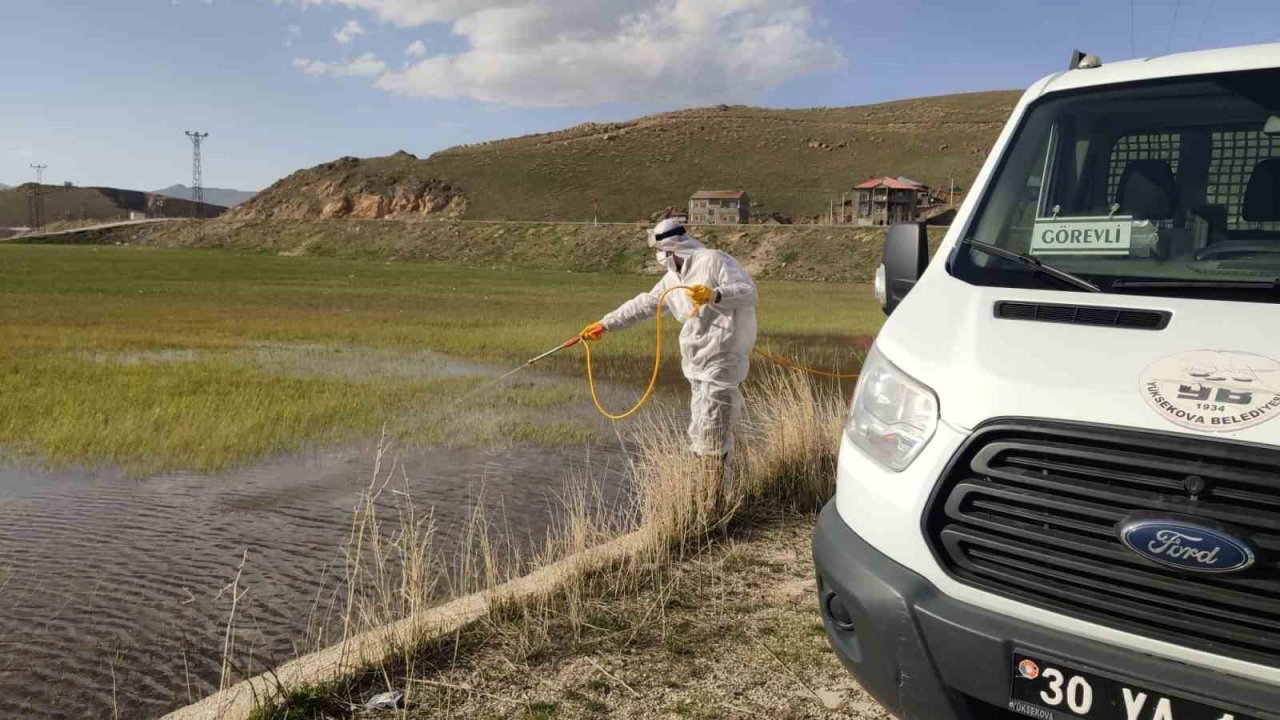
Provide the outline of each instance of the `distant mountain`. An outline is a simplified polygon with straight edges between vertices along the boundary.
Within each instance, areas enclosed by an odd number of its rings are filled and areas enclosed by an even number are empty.
[[[232,207],[253,198],[257,193],[256,191],[244,191],[232,189],[205,187],[203,191],[203,198],[205,203],[225,207]],[[155,194],[181,199],[190,200],[191,196],[191,188],[181,184],[177,184],[159,190],[151,191]]]
[[[46,184],[40,187],[45,223],[67,221],[92,220],[110,221],[130,219],[133,214],[140,213],[150,218],[191,217],[192,206],[188,199],[178,198],[137,191],[105,187],[78,187]],[[35,183],[27,183],[17,187],[0,191],[0,227],[14,227],[29,223],[29,200]],[[204,217],[217,217],[226,208],[206,203],[201,211]]]
[[[10,189],[11,186],[5,185],[7,184],[0,183],[0,190],[6,189]]]

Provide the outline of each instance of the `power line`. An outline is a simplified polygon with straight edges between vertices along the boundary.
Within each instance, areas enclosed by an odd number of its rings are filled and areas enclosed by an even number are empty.
[[[30,167],[35,170],[36,182],[29,195],[29,225],[32,229],[37,231],[43,228],[44,222],[44,202],[42,189],[43,185],[43,172],[48,166],[43,164],[31,164]]]
[[[1167,40],[1165,53],[1167,54],[1171,48],[1171,44],[1180,8],[1181,0],[1177,0],[1170,27]]]
[[[203,207],[204,201],[203,197],[201,151],[201,142],[208,136],[208,132],[192,131],[184,132],[191,140],[193,148],[191,202],[191,216],[194,234],[196,240],[202,239],[203,231]]]

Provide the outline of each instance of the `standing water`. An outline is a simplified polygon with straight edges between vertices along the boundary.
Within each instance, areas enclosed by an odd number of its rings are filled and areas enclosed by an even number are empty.
[[[223,645],[231,598],[226,590],[247,551],[239,588],[246,593],[236,609],[236,661],[260,668],[285,662],[297,653],[323,589],[343,574],[342,546],[349,534],[353,509],[371,479],[375,453],[367,448],[283,457],[245,469],[212,476],[180,473],[137,479],[112,470],[47,470],[14,464],[0,465],[0,717],[153,717],[215,691],[222,667]],[[622,454],[618,449],[593,451],[589,466],[583,448],[419,449],[398,455],[416,502],[433,507],[438,540],[448,555],[481,492],[500,515],[506,533],[535,542],[543,537],[567,473],[579,469],[603,480],[608,503],[621,487]]]

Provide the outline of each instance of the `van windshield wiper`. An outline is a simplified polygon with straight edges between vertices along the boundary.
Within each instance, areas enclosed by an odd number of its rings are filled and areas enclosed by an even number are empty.
[[[1280,292],[1280,280],[1268,281],[1255,281],[1251,280],[1239,281],[1217,280],[1180,280],[1176,279],[1160,280],[1144,280],[1119,278],[1112,281],[1109,285],[1109,289],[1185,289],[1264,290],[1276,292]]]
[[[992,244],[968,238],[962,241],[964,244],[990,255],[1016,262],[1036,272],[1087,292],[1102,292],[1101,288],[1093,283],[1081,277],[1048,265],[1031,255],[1013,252]]]

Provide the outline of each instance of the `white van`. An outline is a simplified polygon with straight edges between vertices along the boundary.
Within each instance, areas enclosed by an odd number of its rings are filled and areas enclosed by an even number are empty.
[[[1167,56],[1110,64],[1076,53],[1069,70],[1036,82],[1019,102],[932,263],[918,226],[891,227],[876,290],[889,317],[865,363],[840,448],[836,498],[822,511],[813,540],[821,611],[832,647],[869,692],[900,718],[927,720],[1030,717],[1058,720],[1243,720],[1280,718],[1280,44]]]

